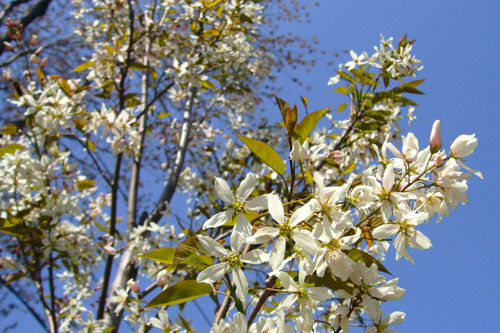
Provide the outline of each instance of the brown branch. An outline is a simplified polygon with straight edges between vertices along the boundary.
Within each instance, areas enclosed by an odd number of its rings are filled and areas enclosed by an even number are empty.
[[[52,0],[41,0],[35,4],[29,12],[19,20],[23,27],[25,28],[30,24],[36,19],[44,15],[47,11],[48,7]],[[11,39],[6,32],[0,36],[0,56],[5,50],[4,42],[10,42]]]

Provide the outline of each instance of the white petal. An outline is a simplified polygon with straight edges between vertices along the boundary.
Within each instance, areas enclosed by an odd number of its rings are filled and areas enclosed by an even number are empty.
[[[207,268],[198,274],[196,281],[199,283],[205,282],[206,283],[214,283],[218,281],[223,278],[224,274],[228,271],[229,267],[229,263],[221,263],[214,265]]]
[[[279,224],[283,225],[285,221],[284,211],[282,203],[279,197],[275,194],[269,194],[268,197],[268,209],[270,214]]]
[[[398,232],[400,228],[398,224],[384,224],[374,229],[372,233],[373,237],[380,239],[383,239],[388,238],[392,235]]]
[[[279,237],[273,247],[270,253],[270,256],[269,261],[270,265],[273,270],[280,266],[281,262],[283,261],[286,248],[286,239],[283,237]]]
[[[405,317],[406,314],[404,312],[396,311],[395,311],[385,318],[384,317],[384,322],[387,323],[388,326],[400,324],[404,321]]]
[[[420,249],[428,249],[432,247],[432,244],[429,238],[419,231],[418,230],[414,230],[414,232],[411,238],[411,240],[414,246],[412,246],[413,248]]]
[[[276,236],[278,235],[279,231],[277,228],[269,227],[265,227],[258,229],[256,233],[251,237],[247,239],[247,243],[252,244],[260,244],[268,242]]]
[[[245,239],[240,233],[233,231],[231,234],[230,241],[230,245],[233,252],[240,252],[240,251],[245,243]]]
[[[385,170],[383,177],[383,186],[388,193],[391,189],[394,183],[395,176],[394,175],[394,167],[391,165],[393,164],[388,164],[388,165]]]
[[[255,249],[241,256],[240,260],[245,263],[256,264],[260,264],[269,260],[269,254],[259,249]]]
[[[257,177],[255,174],[251,173],[247,173],[246,177],[245,178],[241,183],[236,192],[236,197],[242,200],[245,200],[252,192],[257,184]]]
[[[225,224],[232,216],[234,211],[230,209],[223,212],[218,213],[206,221],[203,226],[203,230],[204,230],[208,228],[213,228],[221,226]]]
[[[462,166],[465,169],[473,174],[477,176],[481,179],[483,179],[483,175],[482,172],[473,169],[464,164],[461,160],[458,160],[458,164]]]
[[[253,198],[246,203],[246,207],[251,210],[257,211],[260,210],[264,210],[268,208],[268,200],[267,195],[262,195],[257,197]]]
[[[328,289],[321,287],[312,287],[308,289],[308,292],[311,294],[312,298],[318,301],[323,302],[327,300],[333,296],[332,292]]]
[[[150,322],[153,326],[157,328],[162,329],[165,327],[164,325],[158,318],[154,317],[152,318],[150,318]]]
[[[243,213],[239,213],[237,216],[237,221],[234,228],[234,232],[238,233],[244,237],[251,237],[252,235],[252,227],[248,219]]]
[[[218,197],[222,200],[227,203],[233,203],[234,201],[234,196],[229,186],[226,181],[221,178],[216,177],[215,180],[215,190],[217,194]]]
[[[405,159],[403,155],[392,143],[388,142],[387,141],[386,146],[389,150],[393,154],[397,157],[401,159]]]
[[[248,283],[246,278],[242,270],[238,267],[234,267],[232,271],[232,278],[234,283],[236,287],[236,293],[238,297],[241,301],[245,303],[246,302],[246,298],[248,294]]]
[[[207,236],[198,235],[197,237],[205,250],[211,254],[219,258],[224,258],[228,256],[229,252],[220,244],[211,238]]]
[[[297,245],[308,253],[314,256],[319,249],[319,247],[315,239],[311,236],[299,231],[294,231],[291,236],[294,241]]]
[[[278,275],[278,277],[280,280],[283,287],[286,291],[296,291],[298,290],[298,286],[288,273],[284,272],[280,272]]]
[[[289,223],[290,226],[294,226],[308,218],[313,213],[310,205],[306,204],[301,207],[294,212],[291,217]]]
[[[314,323],[313,320],[313,316],[314,312],[313,309],[307,300],[301,298],[300,303],[300,314],[304,321],[304,324],[308,327],[312,327]]]

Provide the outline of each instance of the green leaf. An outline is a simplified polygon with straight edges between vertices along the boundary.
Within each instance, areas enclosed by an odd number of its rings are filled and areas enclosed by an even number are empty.
[[[165,112],[167,113],[162,113],[158,114],[157,119],[161,119],[169,116],[172,114],[169,112]]]
[[[305,117],[295,128],[295,133],[297,136],[300,143],[303,144],[304,142],[313,130],[316,125],[321,118],[331,109],[329,107],[324,109],[312,112]]]
[[[212,288],[209,284],[205,283],[199,283],[194,280],[186,280],[169,287],[154,298],[145,306],[145,308],[165,306],[173,305],[187,302],[207,294],[212,293]]]
[[[14,123],[10,123],[1,127],[0,132],[1,134],[8,135],[13,135],[17,134],[20,128],[21,127]]]
[[[344,86],[341,86],[337,88],[333,91],[336,92],[349,96],[350,92],[348,88]]]
[[[149,67],[141,63],[135,62],[130,62],[129,64],[129,68],[133,70],[147,70],[148,68]]]
[[[79,190],[89,189],[95,187],[96,184],[99,184],[95,181],[90,179],[84,179],[86,180],[77,181],[76,184]]]
[[[160,248],[150,252],[144,254],[139,256],[140,257],[156,261],[161,263],[172,264],[176,249],[172,247],[163,247],[165,248]]]
[[[176,248],[172,264],[172,266],[176,266],[183,261],[189,257],[197,251],[199,246],[199,240],[195,237],[190,237],[180,243]]]
[[[346,175],[353,171],[355,167],[356,164],[355,161],[351,161],[353,162],[344,170],[344,175]]]
[[[378,267],[379,270],[385,273],[393,275],[380,263],[380,262],[369,254],[361,250],[354,248],[352,248],[347,254],[353,261],[357,262],[361,261],[362,262],[368,267],[375,263]]]
[[[244,137],[237,134],[237,135],[250,150],[260,158],[275,171],[279,174],[283,175],[285,171],[285,165],[281,157],[276,151],[266,144],[260,141],[253,139]]]
[[[337,112],[341,112],[342,111],[347,107],[347,103],[343,103],[339,105],[337,109]]]
[[[164,247],[144,254],[138,257],[140,257],[171,265],[173,264],[174,259],[176,252],[176,248],[170,247]],[[179,264],[187,264],[199,266],[209,266],[213,265],[213,259],[207,255],[203,255],[191,254],[190,256],[182,260]]]
[[[73,72],[77,72],[86,70],[96,65],[94,61],[90,61],[88,62],[84,63],[76,67],[73,71]]]
[[[6,154],[11,154],[20,149],[22,149],[22,146],[18,144],[9,144],[0,148],[0,157],[2,157]]]

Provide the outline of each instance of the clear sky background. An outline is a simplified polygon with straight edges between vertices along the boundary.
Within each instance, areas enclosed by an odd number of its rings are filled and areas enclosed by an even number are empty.
[[[407,32],[410,39],[418,39],[412,52],[423,62],[424,68],[418,75],[428,80],[420,87],[427,94],[414,99],[422,106],[416,110],[417,118],[411,130],[420,140],[422,148],[427,144],[431,126],[435,119],[441,119],[444,148],[448,146],[458,135],[476,133],[480,143],[475,153],[467,159],[467,165],[484,172],[484,180],[474,177],[469,180],[469,204],[461,206],[440,224],[423,225],[421,230],[432,240],[434,247],[426,251],[410,250],[416,263],[415,267],[405,260],[395,263],[393,251],[389,254],[385,265],[400,281],[400,286],[408,290],[402,300],[384,307],[387,314],[396,309],[408,313],[404,324],[393,327],[400,332],[500,332],[498,313],[500,262],[500,220],[497,215],[500,205],[498,190],[500,183],[499,133],[500,109],[498,105],[500,70],[499,60],[500,48],[500,1],[423,0],[417,1],[385,0],[325,0],[317,7],[310,7],[312,24],[290,25],[290,30],[316,36],[321,40],[320,47],[342,55],[338,58],[332,58],[336,64],[350,60],[349,55],[342,53],[344,49],[372,53],[374,45],[378,45],[381,33],[396,40]],[[306,90],[291,83],[285,74],[280,81],[283,89],[279,97],[300,105],[300,96],[307,96],[312,110],[343,103],[342,96],[333,92],[326,84],[330,76],[334,76],[333,69],[320,62],[310,73],[301,75],[301,79],[313,89]],[[20,315],[17,331],[37,330],[38,326],[26,315]]]
[[[474,176],[469,181],[469,204],[461,206],[440,224],[432,223],[420,229],[433,241],[433,248],[425,251],[411,250],[416,266],[403,259],[396,263],[393,250],[388,256],[385,265],[400,281],[399,285],[408,290],[402,300],[385,307],[387,314],[395,310],[405,311],[407,315],[404,324],[393,327],[399,332],[500,332],[498,303],[500,275],[500,220],[498,214],[500,203],[498,192],[500,181],[499,134],[500,108],[498,102],[500,86],[500,67],[498,59],[500,52],[500,0],[481,1],[447,0],[432,1],[370,0],[321,1],[320,7],[311,7],[311,24],[305,24],[298,28],[307,34],[316,35],[320,41],[320,47],[342,55],[335,60],[335,68],[330,68],[319,62],[309,75],[300,76],[312,89],[308,91],[303,89],[288,90],[286,84],[279,97],[301,106],[299,95],[307,96],[313,110],[331,105],[335,108],[344,100],[326,84],[338,63],[349,61],[350,56],[341,52],[346,49],[373,54],[373,46],[378,45],[380,32],[387,38],[392,36],[397,41],[401,35],[408,34],[409,39],[418,39],[412,51],[424,66],[418,77],[428,79],[419,87],[427,94],[414,98],[420,106],[415,112],[417,119],[410,130],[418,137],[422,148],[426,146],[434,119],[441,119],[443,147],[447,148],[458,135],[475,133],[480,142],[476,152],[467,159],[467,165],[484,172],[484,181]],[[291,31],[298,31],[292,26]]]

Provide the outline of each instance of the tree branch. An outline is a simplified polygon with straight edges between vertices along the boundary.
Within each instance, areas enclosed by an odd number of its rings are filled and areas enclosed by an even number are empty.
[[[35,20],[39,17],[43,16],[46,12],[51,1],[52,0],[41,0],[35,4],[31,10],[24,16],[19,20],[22,25],[24,29]],[[10,42],[11,39],[6,32],[0,36],[0,56],[5,50],[4,42]],[[18,2],[25,2],[23,1],[15,1]]]
[[[44,330],[45,332],[49,332],[49,330],[43,320],[29,304],[18,294],[18,292],[13,289],[9,283],[8,285],[4,279],[0,277],[0,284],[5,287],[6,287],[9,292],[17,298],[20,303],[24,306],[40,325]]]

